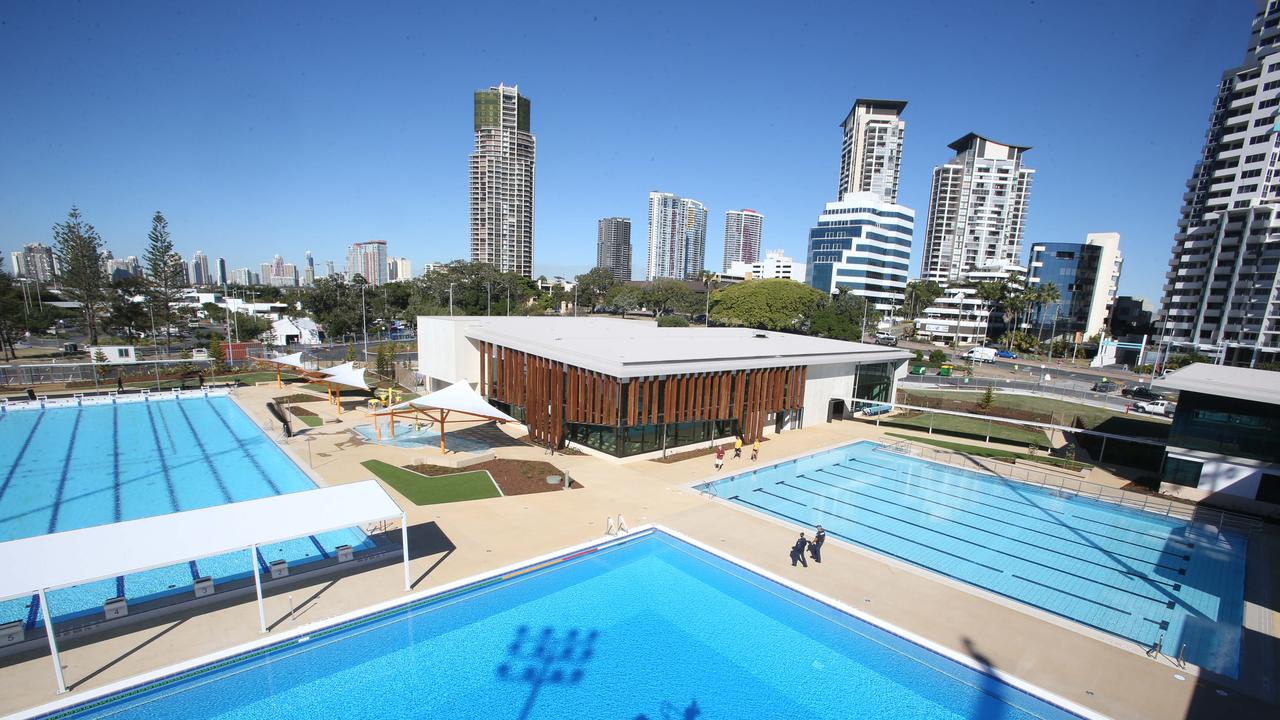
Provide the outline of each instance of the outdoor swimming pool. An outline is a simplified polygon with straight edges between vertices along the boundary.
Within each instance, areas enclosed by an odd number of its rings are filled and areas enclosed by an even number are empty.
[[[827,534],[1042,609],[1149,647],[1163,634],[1165,652],[1174,656],[1185,643],[1187,660],[1234,678],[1238,672],[1247,537],[1169,518],[904,456],[871,442],[860,442],[720,480],[702,488],[736,503],[805,526],[824,525]]]
[[[258,720],[270,717],[423,718],[598,718],[612,720],[675,718],[805,718],[811,720],[863,717],[1075,718],[1058,707],[659,531],[605,547],[588,549],[388,611],[250,654],[239,662],[197,670],[139,692],[129,691],[60,717]]]
[[[206,397],[0,413],[0,541],[4,541],[311,489],[316,485],[228,397]],[[47,592],[56,620],[100,612],[103,601],[122,595],[134,602],[172,593],[190,593],[194,577],[211,576],[217,581],[250,576],[243,552]],[[361,531],[352,528],[260,548],[259,563],[265,573],[269,561],[283,558],[293,563],[325,558],[338,546],[371,547],[371,543]],[[0,623],[23,619],[31,629],[40,622],[42,611],[35,596],[0,602]]]

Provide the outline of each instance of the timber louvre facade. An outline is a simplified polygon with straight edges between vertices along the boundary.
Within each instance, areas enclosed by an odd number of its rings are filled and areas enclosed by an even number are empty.
[[[738,435],[748,444],[763,436],[767,422],[778,426],[798,423],[804,403],[806,367],[802,365],[620,378],[493,343],[480,341],[480,393],[527,425],[531,441],[557,448],[570,441],[621,457]]]

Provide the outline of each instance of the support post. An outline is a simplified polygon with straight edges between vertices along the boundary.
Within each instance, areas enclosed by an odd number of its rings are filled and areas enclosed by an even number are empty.
[[[38,595],[52,660],[54,665],[59,695],[67,692],[65,681],[60,660],[60,656],[57,646],[50,609],[44,589],[39,589]]]
[[[282,378],[281,369],[278,363],[276,367],[277,375],[277,387],[282,389]]]
[[[1103,435],[1102,441],[1100,449],[1099,456],[1097,461],[1100,466],[1104,461],[1105,453],[1106,448],[1107,436]]]
[[[407,525],[407,513],[402,513],[401,519],[402,541],[402,548],[404,571],[405,591],[407,592],[411,590],[409,547]]]
[[[442,455],[446,454],[445,433],[445,423],[449,411],[441,409],[439,418],[440,430],[440,449]]]
[[[260,624],[260,632],[264,634],[268,631],[265,620],[265,614],[264,603],[261,585],[260,571],[257,565],[257,550],[256,545],[252,545],[249,549],[249,553],[251,570],[254,580]]]

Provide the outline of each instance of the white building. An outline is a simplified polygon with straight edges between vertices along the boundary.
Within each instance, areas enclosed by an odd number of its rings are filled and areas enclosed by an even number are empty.
[[[1002,312],[977,295],[976,285],[992,281],[1006,283],[1014,290],[1024,287],[1026,282],[1026,267],[998,264],[970,270],[959,281],[949,285],[937,299],[914,319],[916,338],[945,345],[977,345],[1002,336],[1007,330]]]
[[[193,286],[204,286],[212,284],[208,259],[207,255],[202,250],[196,250],[190,263],[189,274],[190,281]]]
[[[386,283],[388,275],[387,244],[385,240],[372,240],[364,242],[355,243],[348,247],[346,278],[350,283],[357,274],[363,277],[370,286],[378,286]]]
[[[888,100],[858,99],[841,125],[844,135],[837,198],[843,198],[847,193],[874,192],[887,203],[896,204],[897,200],[905,123],[900,116],[907,105],[906,101]]]
[[[1030,147],[1003,144],[970,132],[948,146],[957,153],[953,159],[934,169],[921,273],[923,279],[945,283],[957,280],[973,268],[999,263],[1014,264],[1020,262],[1030,186],[1035,171],[1022,165],[1022,156]]]
[[[763,216],[754,209],[728,210],[725,215],[725,221],[723,270],[728,272],[734,263],[754,264],[759,258],[761,248]]]
[[[723,274],[730,278],[746,280],[751,279],[788,279],[800,282],[805,282],[805,264],[795,261],[782,250],[771,250],[766,252],[765,257],[753,263],[736,262]]]
[[[705,206],[698,201],[668,193],[654,191],[649,193],[649,230],[646,280],[661,278],[698,279],[705,268],[704,256],[705,252],[707,213]]]
[[[239,268],[232,271],[229,278],[229,283],[233,285],[244,286],[254,286],[260,284],[260,275],[248,268]]]
[[[320,343],[323,335],[320,327],[311,318],[301,317],[283,317],[274,321],[269,335],[264,336],[264,342],[279,347],[290,345],[314,345]]]
[[[853,407],[855,398],[876,402],[892,400],[898,379],[904,375],[909,352],[879,346],[743,328],[662,328],[651,322],[598,318],[520,317],[422,317],[418,317],[418,369],[428,390],[437,390],[457,381],[472,382],[491,404],[525,422],[532,441],[555,447],[568,445],[611,458],[643,459],[658,456],[675,447],[702,446],[741,434],[748,443],[763,435],[824,423]]]
[[[387,262],[387,278],[388,282],[400,281],[407,280],[412,278],[412,265],[409,259],[405,257],[399,257],[397,258],[389,258]]]
[[[828,203],[809,234],[807,271],[808,285],[832,295],[843,289],[868,300],[880,311],[887,312],[903,303],[908,276],[915,211],[904,206],[885,202],[878,193],[865,191],[846,194],[842,200]]]
[[[536,142],[531,132],[531,105],[529,99],[520,95],[517,87],[500,85],[485,91],[476,91],[474,98],[475,149],[470,158],[470,257],[472,261],[489,263],[501,271],[517,273],[532,279],[534,250],[534,209]]]

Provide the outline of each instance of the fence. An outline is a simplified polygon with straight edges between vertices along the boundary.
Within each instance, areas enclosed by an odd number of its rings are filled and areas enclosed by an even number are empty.
[[[1088,481],[1073,473],[1055,472],[1000,462],[989,458],[976,458],[961,452],[921,445],[907,441],[900,441],[892,444],[880,446],[879,450],[918,458],[958,468],[994,475],[1001,478],[1038,486],[1065,495],[1076,496],[1178,519],[1189,523],[1217,529],[1229,529],[1250,533],[1262,528],[1262,523],[1259,519],[1245,515],[1172,500],[1152,495],[1133,492]]]
[[[998,389],[1019,390],[1034,394],[1074,401],[1084,401],[1111,409],[1122,410],[1132,401],[1124,397],[1085,390],[1079,390],[1046,383],[999,378],[925,376],[921,377],[906,376],[899,381],[900,390],[925,390],[929,389],[950,390],[982,390],[988,387]]]

